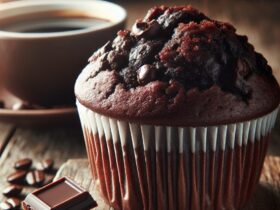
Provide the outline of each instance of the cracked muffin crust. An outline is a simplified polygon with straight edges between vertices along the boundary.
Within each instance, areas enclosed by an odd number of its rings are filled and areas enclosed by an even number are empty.
[[[143,19],[136,21],[132,29],[120,31],[113,42],[108,42],[90,57],[88,65],[78,77],[75,87],[75,93],[79,102],[94,111],[115,118],[157,125],[192,126],[215,125],[243,121],[261,116],[274,110],[279,105],[279,86],[272,74],[272,70],[263,56],[255,51],[253,46],[248,43],[247,37],[236,34],[236,30],[232,25],[211,19],[190,6],[174,7],[153,7]]]

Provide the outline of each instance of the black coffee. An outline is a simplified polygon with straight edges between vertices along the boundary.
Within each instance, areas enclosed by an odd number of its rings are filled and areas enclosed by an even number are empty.
[[[110,21],[94,17],[88,16],[74,12],[57,11],[57,12],[40,13],[29,15],[24,15],[3,20],[0,21],[0,30],[5,31],[13,32],[30,33],[49,33],[58,32],[71,31],[78,30],[91,27],[98,27],[110,24]]]
[[[83,29],[85,27],[76,27],[72,26],[74,27],[68,26],[53,26],[51,27],[46,26],[42,27],[30,29],[27,29],[23,31],[20,32],[29,33],[48,33],[57,32],[70,31]]]

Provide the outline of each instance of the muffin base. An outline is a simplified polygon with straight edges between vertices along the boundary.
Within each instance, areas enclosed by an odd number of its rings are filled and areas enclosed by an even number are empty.
[[[86,142],[88,156],[92,171],[93,179],[99,183],[101,191],[107,203],[116,209],[133,210],[156,210],[230,210],[242,208],[249,199],[259,179],[266,152],[270,134],[275,122],[277,114],[277,109],[269,114],[254,120],[228,125],[205,127],[172,127],[143,125],[121,121],[97,114],[78,103],[78,107]]]

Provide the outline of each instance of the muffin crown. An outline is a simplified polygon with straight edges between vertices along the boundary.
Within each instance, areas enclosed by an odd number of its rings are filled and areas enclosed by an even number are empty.
[[[120,31],[114,41],[108,42],[90,57],[89,64],[80,75],[75,86],[75,92],[79,102],[97,112],[117,118],[139,121],[156,124],[187,125],[200,125],[219,124],[244,120],[268,113],[277,107],[279,103],[279,87],[265,58],[260,54],[254,51],[254,47],[249,43],[246,36],[237,35],[234,27],[230,24],[212,20],[190,6],[174,7],[167,7],[163,6],[152,8],[142,20],[137,20],[132,29]]]

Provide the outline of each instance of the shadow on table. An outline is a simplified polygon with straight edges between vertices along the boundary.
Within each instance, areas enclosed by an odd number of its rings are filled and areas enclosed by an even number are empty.
[[[280,136],[280,118],[279,118],[280,116],[278,115],[278,118],[276,122],[275,128],[273,130],[270,144],[268,150],[268,154],[273,156],[277,156],[280,157],[280,140],[279,142]]]
[[[276,187],[269,184],[261,182],[257,187],[256,191],[253,196],[249,204],[244,210],[279,210],[280,208],[280,194],[279,189],[275,188]]]

